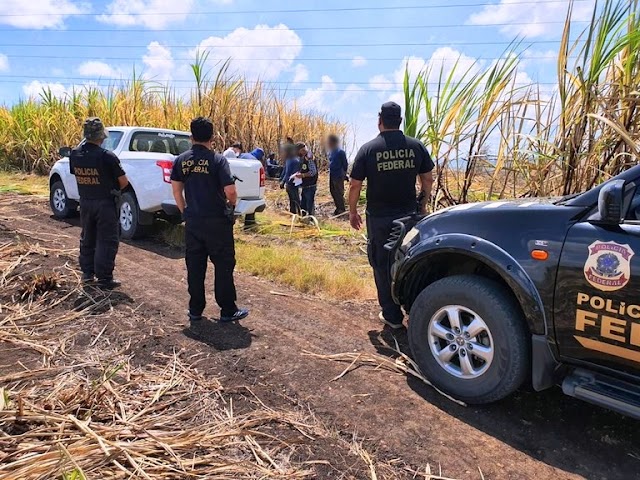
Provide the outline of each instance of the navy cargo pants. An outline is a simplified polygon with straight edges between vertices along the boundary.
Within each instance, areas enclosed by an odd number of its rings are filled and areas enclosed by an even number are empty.
[[[372,217],[367,214],[368,252],[368,259],[374,273],[374,277],[377,289],[378,300],[384,317],[387,321],[398,323],[403,321],[404,315],[400,307],[393,300],[391,292],[391,274],[390,269],[392,260],[389,251],[384,248],[393,227],[393,221],[404,216],[400,215],[377,217]]]
[[[235,249],[233,233],[233,225],[230,220],[224,217],[194,217],[186,219],[185,229],[186,263],[188,274],[188,289],[190,296],[189,311],[192,316],[201,316],[206,305],[205,283],[208,259],[214,266],[214,283],[215,299],[221,310],[221,316],[233,316],[238,310],[236,303],[236,291],[233,274],[236,263],[235,258]]]
[[[109,280],[113,278],[113,272],[119,244],[119,225],[117,208],[114,197],[100,199],[80,199],[80,215],[82,231],[80,242],[80,249],[79,264],[84,276],[96,275],[99,280]]]

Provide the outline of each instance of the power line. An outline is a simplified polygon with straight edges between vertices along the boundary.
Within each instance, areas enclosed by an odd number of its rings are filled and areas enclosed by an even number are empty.
[[[383,91],[378,89],[364,88],[356,90],[345,88],[322,88],[323,93],[337,94],[342,93],[364,94],[369,93],[392,93],[392,89]],[[303,94],[309,92],[310,88],[273,88],[271,93],[292,94]],[[108,85],[82,85],[74,84],[65,86],[61,84],[59,85],[68,92],[72,89],[79,91],[83,89],[92,87],[108,87]],[[31,84],[25,84],[24,81],[4,81],[0,80],[0,85],[5,84],[20,85],[24,87],[29,87]],[[47,91],[47,88],[53,86],[46,83],[41,83],[39,92],[43,93]],[[527,85],[516,85],[516,87],[524,87]],[[179,90],[185,90],[188,87],[184,87]],[[193,90],[192,88],[188,88],[189,91]],[[546,85],[553,86],[550,84],[544,84]]]
[[[497,5],[494,3],[488,3],[450,3],[431,5],[391,6],[379,7],[351,7],[329,8],[297,9],[261,10],[237,10],[233,11],[229,10],[180,12],[155,12],[133,13],[107,13],[101,14],[107,17],[130,16],[136,17],[174,15],[224,15],[286,13],[315,13],[365,11],[419,10],[447,8],[493,6]],[[568,0],[525,0],[517,2],[509,2],[509,5],[552,4],[565,3]],[[95,16],[97,13],[79,12],[66,12],[62,11],[54,13],[55,15],[72,17]],[[29,13],[11,13],[9,14],[0,14],[0,18],[5,17],[37,17],[37,14]],[[583,3],[591,0],[574,0],[575,3]],[[49,14],[42,14],[39,16],[49,16]]]
[[[537,21],[535,22],[514,22],[482,24],[442,24],[420,25],[397,25],[391,26],[387,25],[371,26],[298,27],[290,30],[289,27],[281,28],[270,28],[268,32],[279,31],[308,31],[377,30],[395,30],[449,28],[472,28],[506,26],[541,25],[565,24],[565,21]],[[191,28],[171,29],[125,29],[121,28],[109,29],[102,29],[89,28],[85,29],[47,30],[47,35],[54,33],[75,33],[79,32],[108,33],[118,32],[127,33],[145,33],[152,34],[173,32],[206,33],[229,34],[236,30],[196,29]],[[20,31],[42,31],[42,29],[36,28],[20,28]],[[572,23],[589,23],[589,20],[572,20]],[[0,32],[15,32],[15,29],[0,29]]]
[[[100,61],[104,60],[111,61],[140,61],[142,57],[80,57],[76,55],[68,56],[36,55],[7,54],[6,57],[11,58],[56,59],[60,59],[82,61]],[[259,61],[286,61],[295,62],[328,61],[345,61],[352,62],[354,58],[348,57],[315,57],[311,58],[299,57],[261,58],[255,57],[231,57],[232,60],[248,61],[252,60]],[[366,57],[367,62],[381,61],[398,61],[400,57]],[[556,59],[556,57],[544,56],[522,56],[522,60],[543,60]],[[458,60],[461,56],[443,56],[430,58],[430,60]],[[472,57],[476,60],[504,60],[506,57]],[[229,57],[208,57],[208,61],[225,61],[231,58]],[[171,57],[177,61],[188,60],[194,61],[194,57]],[[577,58],[577,54],[568,58]]]
[[[364,47],[384,47],[407,46],[444,46],[442,42],[434,42],[430,43],[379,43],[357,44],[304,44],[305,48],[321,47],[323,48]],[[26,47],[41,48],[45,47],[78,48],[104,48],[105,44],[0,44],[0,47]],[[281,48],[290,47],[290,44],[235,44],[231,45],[204,47],[204,50],[219,47],[226,48]],[[468,42],[463,42],[447,43],[446,46],[492,45],[510,45],[515,43],[512,41],[472,41]],[[563,40],[540,40],[527,42],[527,45],[542,44],[558,44]],[[146,48],[148,45],[109,45],[110,49],[131,48]],[[201,48],[201,45],[161,45],[166,48]]]
[[[63,82],[75,81],[96,82],[112,82],[117,83],[131,81],[131,79],[123,78],[81,76],[83,77],[59,76],[50,76],[46,77],[31,75],[0,75],[0,80],[7,78],[19,78],[46,81]],[[364,82],[352,81],[332,81],[331,84],[338,85],[353,85],[357,86],[364,85],[372,86],[374,85],[390,87],[394,87],[400,85],[396,82],[392,81],[368,81]],[[161,84],[184,83],[195,84],[195,80],[191,79],[167,79],[163,80],[155,79],[147,79],[148,82]],[[275,80],[271,81],[261,81],[257,82],[244,80],[244,84],[251,86],[256,84],[275,85],[292,85],[294,83],[290,81]],[[295,82],[296,85],[323,85],[326,83],[320,80],[318,81],[305,81]],[[535,84],[542,85],[556,85],[557,82],[535,82]],[[442,82],[436,81],[425,82],[436,86]],[[526,82],[522,84],[530,84]]]

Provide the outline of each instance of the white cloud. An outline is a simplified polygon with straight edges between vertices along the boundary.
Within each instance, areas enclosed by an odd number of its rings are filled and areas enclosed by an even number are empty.
[[[251,79],[273,80],[279,77],[281,72],[290,69],[302,48],[302,41],[295,31],[291,30],[286,25],[280,24],[273,27],[266,25],[258,25],[253,29],[239,28],[224,37],[210,37],[202,41],[196,51],[209,52],[209,62],[221,62],[231,57],[230,68],[232,72],[240,73]],[[195,51],[191,53],[195,55]]]
[[[152,30],[162,29],[168,26],[169,24],[182,22],[192,10],[195,4],[195,0],[182,0],[178,1],[170,0],[114,0],[105,8],[105,13],[97,17],[98,21],[119,26],[129,26],[140,25]]]
[[[96,17],[98,21],[124,27],[138,25],[145,27],[151,30],[157,30],[165,28],[169,24],[182,22],[190,13],[194,12],[195,8],[198,3],[196,0],[113,0],[106,7],[104,13]],[[205,2],[199,2],[209,11],[213,9],[205,7],[212,4],[221,4],[226,5],[231,4],[235,0],[209,0]]]
[[[293,68],[294,74],[293,83],[296,84],[307,81],[309,77],[309,72],[306,66],[302,64],[298,64]]]
[[[363,96],[365,92],[363,88],[355,84],[348,84],[344,90],[340,89],[333,79],[327,75],[321,76],[321,85],[316,88],[308,88],[305,93],[296,100],[296,105],[303,110],[309,110],[323,112],[328,112],[340,107],[347,103],[353,103]]]
[[[444,80],[453,72],[452,81],[462,80],[466,72],[474,73],[480,70],[481,64],[477,59],[468,56],[450,47],[442,47],[435,50],[429,59],[413,56],[405,57],[398,68],[391,75],[378,74],[371,77],[369,81],[370,88],[385,93],[393,92],[397,95],[402,89],[406,69],[409,73],[409,77],[413,81],[421,72],[428,72],[428,83],[438,82],[441,75]]]
[[[106,63],[99,61],[88,61],[83,63],[77,68],[80,75],[88,77],[112,79],[119,78],[122,76],[120,71]]]
[[[342,95],[337,103],[339,104],[350,103],[354,103],[365,94],[364,89],[356,84],[349,84],[345,89]]]
[[[89,7],[86,3],[77,1],[67,0],[0,0],[0,11],[8,16],[0,16],[0,24],[4,24],[19,28],[33,28],[37,29],[56,28],[63,28],[66,17],[76,14],[89,12]]]
[[[35,99],[39,99],[45,91],[50,91],[53,96],[59,98],[65,97],[68,93],[68,89],[61,83],[43,83],[37,80],[35,80],[23,86],[23,91],[27,97]]]
[[[105,91],[109,88],[99,84],[92,80],[87,81],[80,84],[75,83],[64,86],[66,85],[59,82],[42,82],[35,80],[22,86],[22,89],[26,96],[35,100],[40,100],[46,93],[47,95],[49,91],[54,98],[64,99],[74,94],[78,94],[85,93],[89,90],[98,90]]]
[[[365,57],[361,56],[355,56],[352,60],[352,66],[355,67],[362,67],[366,65],[367,65],[367,60]]]
[[[534,2],[524,3],[520,0],[501,0],[499,4],[487,5],[480,12],[472,14],[467,21],[471,25],[482,25],[501,24],[500,32],[510,37],[519,36],[530,38],[553,35],[561,33],[563,27],[561,23],[556,24],[548,23],[549,19],[564,20],[567,14],[569,2],[558,2],[554,3],[546,2]],[[581,2],[576,2],[573,6],[573,21],[586,21],[590,19],[593,11],[595,0],[588,0]]]
[[[9,61],[7,56],[3,54],[0,54],[0,71],[8,71],[9,69]]]
[[[394,86],[392,79],[385,75],[381,74],[378,74],[371,77],[369,81],[369,85],[371,89],[384,92],[387,91]]]
[[[307,89],[303,95],[297,99],[297,104],[301,109],[322,111],[326,111],[330,108],[326,101],[326,95],[335,95],[336,89],[336,85],[333,79],[327,75],[323,75],[321,79],[321,83],[320,87]]]
[[[147,54],[143,55],[143,62],[146,67],[146,76],[151,79],[161,80],[168,80],[172,78],[172,74],[175,68],[175,63],[170,49],[162,45],[158,41],[153,41],[147,47]]]

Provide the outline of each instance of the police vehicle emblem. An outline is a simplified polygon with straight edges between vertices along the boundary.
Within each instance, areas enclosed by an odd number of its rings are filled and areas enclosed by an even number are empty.
[[[626,286],[630,279],[631,273],[630,262],[635,253],[628,244],[619,244],[615,242],[606,242],[596,241],[588,247],[589,255],[584,266],[584,274],[587,281],[594,287],[602,291],[616,291]]]

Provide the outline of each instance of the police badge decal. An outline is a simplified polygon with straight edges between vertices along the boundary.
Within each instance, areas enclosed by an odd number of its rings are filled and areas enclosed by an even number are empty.
[[[631,259],[635,254],[628,244],[623,245],[612,241],[608,242],[595,241],[588,247],[589,255],[584,266],[584,274],[587,281],[594,287],[602,291],[608,292],[622,289],[629,282],[631,275],[631,268],[630,263]]]

